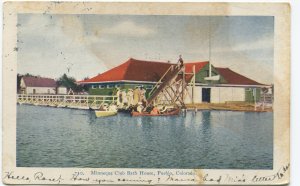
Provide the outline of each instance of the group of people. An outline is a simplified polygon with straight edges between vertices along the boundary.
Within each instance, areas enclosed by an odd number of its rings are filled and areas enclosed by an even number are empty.
[[[125,107],[133,106],[137,106],[140,102],[141,103],[144,105],[147,103],[146,96],[146,90],[142,87],[135,87],[135,89],[130,89],[126,90],[126,89],[121,90],[120,88],[117,88],[116,97],[117,95],[117,105],[122,108]]]
[[[145,112],[146,112],[153,115],[163,114],[168,112],[174,110],[174,106],[170,105],[171,106],[161,105],[154,105],[150,104],[145,110]],[[136,110],[139,112],[141,112],[138,109]]]
[[[109,105],[105,103],[106,104],[101,105],[99,109],[101,111],[110,111],[117,112],[118,110],[117,105],[114,103],[110,105]]]
[[[147,113],[149,113],[153,115],[157,115],[160,114],[160,111],[158,107],[150,105],[149,105],[146,109],[140,102],[136,108],[136,111],[140,113],[144,112],[144,111]],[[145,108],[145,110],[143,109]]]
[[[145,108],[147,103],[146,94],[146,90],[142,87],[135,87],[134,89],[130,89],[126,90],[126,89],[121,90],[120,88],[117,88],[116,94],[117,98],[117,104],[119,108],[130,108],[130,107],[134,110],[141,113],[145,111],[152,114],[158,114],[160,113],[160,109],[156,107],[152,106]]]

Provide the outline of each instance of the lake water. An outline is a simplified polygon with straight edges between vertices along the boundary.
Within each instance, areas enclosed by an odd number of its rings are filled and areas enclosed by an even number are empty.
[[[94,112],[85,110],[79,110],[23,105],[17,105],[17,167],[66,167],[129,168],[191,168],[214,169],[272,169],[273,165],[273,113],[262,113],[219,111],[208,111],[188,112],[186,116],[152,117],[132,117],[128,114],[120,113],[116,116],[103,118],[96,118]]]

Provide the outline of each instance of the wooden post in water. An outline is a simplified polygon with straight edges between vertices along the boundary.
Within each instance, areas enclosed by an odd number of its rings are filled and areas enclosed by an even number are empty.
[[[256,88],[253,89],[254,99],[254,108],[256,112]]]
[[[263,92],[263,99],[262,110],[265,110],[265,92]]]
[[[194,106],[195,101],[194,103],[195,95],[195,74],[196,76],[195,71],[195,65],[193,65],[193,77],[192,84],[193,82],[192,87],[192,103]]]
[[[181,94],[182,98],[182,102],[184,102],[184,101],[185,95],[184,97],[185,93],[185,82],[186,84],[185,79],[185,66],[183,66],[182,71],[182,96]]]

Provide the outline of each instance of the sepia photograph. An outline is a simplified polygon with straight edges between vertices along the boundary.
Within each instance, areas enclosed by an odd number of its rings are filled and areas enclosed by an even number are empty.
[[[14,167],[3,171],[4,183],[79,184],[260,184],[288,183],[289,161],[288,141],[289,115],[289,88],[289,55],[275,53],[281,45],[288,51],[288,41],[278,44],[277,30],[281,32],[275,24],[277,14],[269,13],[263,15],[260,8],[258,14],[224,14],[216,11],[217,4],[197,4],[203,12],[205,6],[217,12],[213,13],[194,14],[188,11],[194,4],[179,6],[183,3],[155,3],[147,9],[147,3],[62,3],[56,2],[32,3],[7,3],[4,15],[4,24],[8,18],[14,21],[12,39],[5,39],[10,42],[3,54],[4,59],[14,62],[4,64],[4,76],[9,78],[10,89],[4,89],[4,96],[10,97],[5,103],[16,114],[4,124],[12,134],[10,142],[4,141],[7,151],[15,153],[5,167]],[[282,3],[273,7],[285,11],[284,18],[289,16],[289,8]],[[161,5],[176,12],[163,13]],[[4,34],[8,34],[9,25],[4,25]],[[247,5],[235,4],[238,9]],[[278,73],[278,65],[282,69],[282,73]],[[3,158],[10,158],[7,153]],[[224,8],[221,3],[219,9]]]

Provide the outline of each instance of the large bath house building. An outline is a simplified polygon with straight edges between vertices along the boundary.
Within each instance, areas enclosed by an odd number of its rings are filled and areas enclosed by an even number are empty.
[[[186,73],[191,73],[195,72],[195,86],[191,85],[191,77],[189,80],[188,92],[191,94],[193,87],[195,88],[193,97],[187,96],[185,98],[185,103],[214,103],[237,102],[252,102],[260,100],[261,89],[268,86],[255,81],[244,76],[228,68],[220,68],[211,66],[211,76],[219,76],[218,80],[212,81],[205,78],[209,76],[209,62],[204,62],[184,63]],[[88,85],[89,89],[89,94],[94,95],[111,95],[115,94],[117,88],[124,89],[133,89],[136,87],[142,87],[146,89],[146,95],[160,79],[172,64],[167,62],[159,62],[139,60],[130,58],[129,60],[120,65],[92,78],[78,82],[80,84]]]

